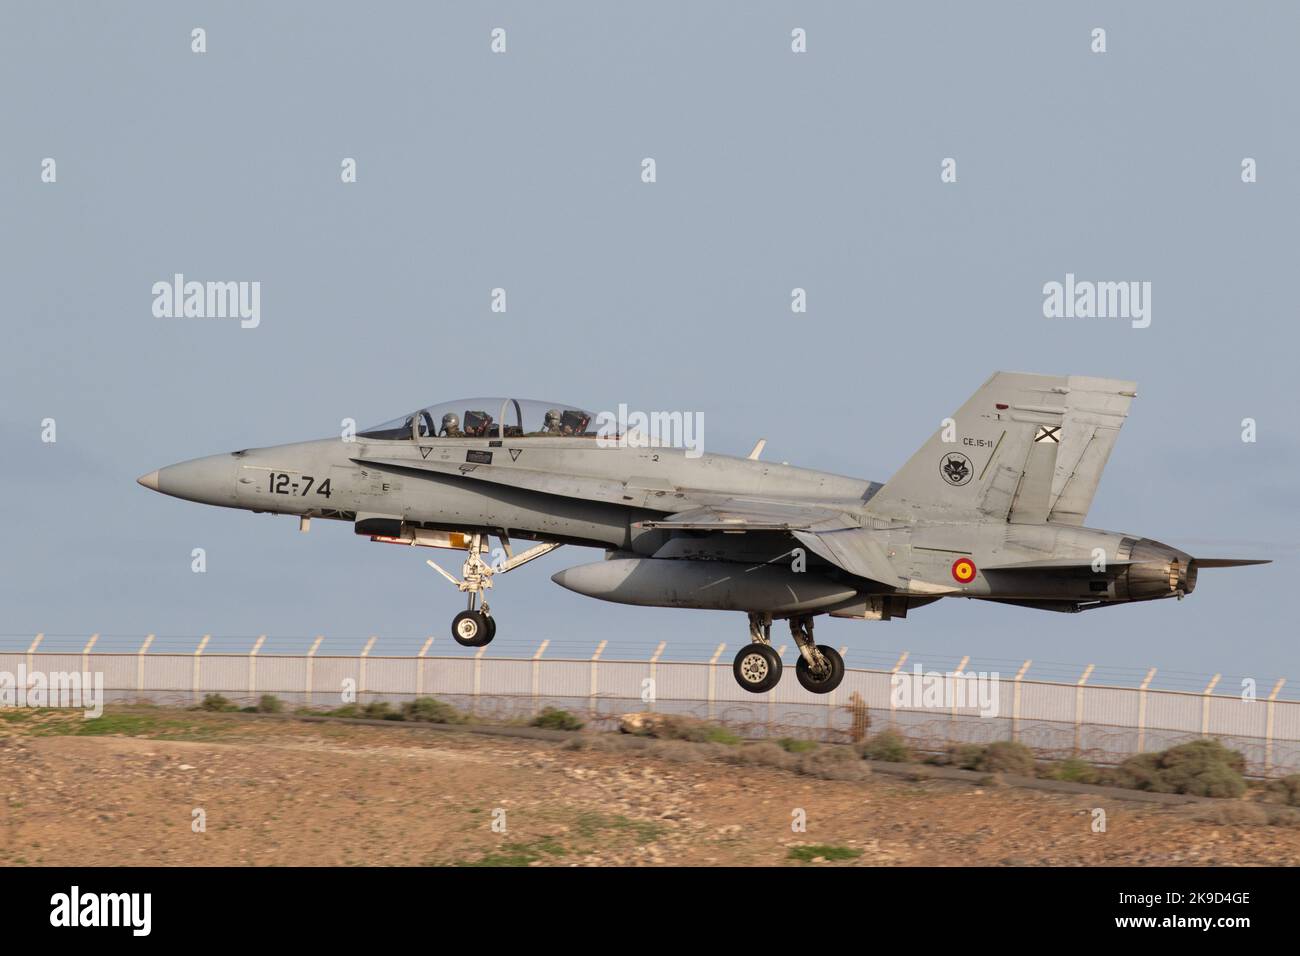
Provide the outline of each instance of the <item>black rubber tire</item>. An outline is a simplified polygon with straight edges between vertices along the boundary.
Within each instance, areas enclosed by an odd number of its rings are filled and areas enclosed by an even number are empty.
[[[451,629],[453,638],[460,645],[466,647],[477,647],[481,646],[491,639],[488,635],[487,619],[481,612],[465,610],[457,614],[453,620]]]
[[[843,658],[834,648],[826,645],[817,645],[817,648],[830,665],[830,672],[819,680],[812,672],[801,654],[796,663],[796,676],[801,686],[812,693],[825,694],[835,690],[843,680],[845,669]]]
[[[757,643],[752,643],[741,648],[733,661],[733,674],[738,684],[744,689],[753,693],[763,693],[775,687],[781,678],[783,666],[779,657],[770,646]]]
[[[497,628],[496,619],[490,615],[485,615],[486,625],[486,636],[480,646],[491,643],[495,636]]]

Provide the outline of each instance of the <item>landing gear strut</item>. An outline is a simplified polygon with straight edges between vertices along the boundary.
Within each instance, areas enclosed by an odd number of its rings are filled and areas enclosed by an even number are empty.
[[[790,626],[792,635],[799,649],[800,657],[796,665],[796,676],[800,684],[808,691],[820,694],[829,693],[838,687],[844,676],[844,664],[842,656],[833,648],[827,645],[816,645],[813,636],[813,619],[810,614],[790,618]]]
[[[458,579],[431,560],[425,562],[468,596],[466,609],[455,616],[451,627],[453,639],[465,647],[482,647],[491,642],[496,635],[496,622],[485,599],[485,592],[493,586],[493,574],[514,569],[559,547],[559,543],[546,543],[538,545],[518,555],[512,555],[509,539],[503,530],[500,535],[506,560],[485,561],[482,554],[486,548],[486,535],[476,533],[471,535],[467,556],[462,568],[462,578]]]

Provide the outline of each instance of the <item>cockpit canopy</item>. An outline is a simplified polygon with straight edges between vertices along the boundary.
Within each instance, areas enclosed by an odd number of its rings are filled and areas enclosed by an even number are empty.
[[[360,432],[359,437],[378,440],[419,440],[445,438],[573,437],[597,437],[595,415],[573,406],[532,400],[507,398],[477,398],[452,401],[429,407]]]

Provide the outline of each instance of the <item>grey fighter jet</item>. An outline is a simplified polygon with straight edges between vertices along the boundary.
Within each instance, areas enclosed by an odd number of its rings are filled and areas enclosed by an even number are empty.
[[[1144,536],[1084,528],[1086,514],[1135,392],[1134,383],[1109,379],[997,372],[884,484],[759,460],[762,441],[747,459],[660,446],[638,432],[598,429],[596,416],[575,407],[510,399],[471,399],[430,407],[351,436],[237,451],[171,465],[138,479],[148,489],[207,504],[278,514],[346,521],[374,541],[466,551],[460,578],[428,562],[468,598],[451,627],[461,645],[482,646],[493,640],[497,624],[485,598],[494,578],[565,544],[604,549],[605,560],[569,568],[552,576],[556,583],[584,595],[626,604],[743,611],[748,615],[750,641],[736,656],[733,670],[740,687],[758,693],[777,685],[783,664],[769,642],[773,620],[786,619],[799,649],[797,680],[811,692],[829,693],[844,677],[842,656],[812,637],[816,615],[885,622],[945,597],[961,597],[1065,613],[1191,594],[1200,570],[1267,562],[1197,557]],[[515,539],[538,543],[520,553],[511,547]]]

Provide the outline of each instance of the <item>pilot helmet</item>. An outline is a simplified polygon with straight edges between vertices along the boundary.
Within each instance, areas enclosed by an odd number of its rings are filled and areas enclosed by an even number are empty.
[[[558,428],[561,424],[561,415],[559,411],[555,409],[551,409],[546,412],[545,419],[545,424],[547,428]]]
[[[457,415],[453,413],[446,413],[442,419],[442,428],[445,430],[459,429],[459,419]]]

